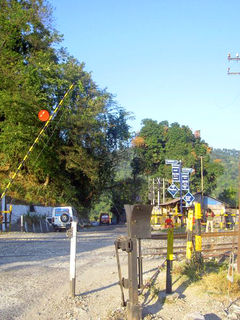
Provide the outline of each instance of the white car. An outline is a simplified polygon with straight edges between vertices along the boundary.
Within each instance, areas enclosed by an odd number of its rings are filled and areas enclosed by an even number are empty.
[[[77,214],[76,210],[72,207],[68,206],[64,207],[54,207],[52,211],[52,225],[55,231],[65,229],[65,230],[70,228],[72,220],[73,221],[78,221]]]

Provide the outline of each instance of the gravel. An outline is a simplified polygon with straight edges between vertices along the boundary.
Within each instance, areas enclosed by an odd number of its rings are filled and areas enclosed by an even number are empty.
[[[121,298],[115,253],[114,240],[120,235],[126,235],[126,226],[101,226],[88,229],[78,232],[77,247],[77,265],[76,298],[70,297],[69,271],[69,262],[70,242],[65,233],[49,233],[41,234],[13,232],[0,235],[0,319],[7,320],[101,320],[119,320],[126,319],[126,310],[121,307]],[[140,299],[143,306],[143,313],[144,319],[161,319],[165,320],[172,319],[180,320],[189,314],[199,314],[204,316],[206,320],[229,319],[223,310],[224,306],[210,298],[207,294],[200,294],[195,287],[189,286],[185,288],[183,283],[176,282],[173,287],[177,297],[173,302],[166,302],[165,287],[165,270],[157,277],[161,284],[161,290],[158,294],[150,295],[150,288]],[[144,281],[148,280],[163,261],[163,257],[155,256],[145,257],[143,262],[144,272]],[[127,278],[127,256],[126,252],[120,252],[120,259],[122,267],[122,276]],[[155,247],[164,244],[154,241],[151,245]],[[143,241],[143,246],[148,247],[151,241]],[[124,294],[127,298],[127,290]]]

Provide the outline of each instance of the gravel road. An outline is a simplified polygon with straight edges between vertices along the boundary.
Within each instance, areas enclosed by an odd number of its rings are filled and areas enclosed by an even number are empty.
[[[77,243],[77,267],[76,298],[70,298],[69,271],[69,263],[70,241],[64,232],[39,234],[35,233],[22,233],[18,232],[0,234],[0,320],[100,320],[123,319],[124,317],[115,318],[116,314],[125,314],[121,308],[121,300],[115,252],[114,241],[119,235],[126,235],[126,226],[100,226],[78,232]],[[178,279],[174,279],[173,290],[179,295],[179,299],[171,303],[164,302],[165,296],[165,270],[158,275],[159,292],[154,287],[141,298],[144,319],[182,320],[191,312],[201,312],[206,320],[228,319],[223,311],[226,305],[212,298],[209,292],[202,293],[198,287],[186,285]],[[164,257],[154,256],[145,256],[143,261],[144,277],[144,282],[154,274],[158,266],[162,264]],[[154,248],[163,246],[167,242],[143,240],[142,245],[143,252],[147,253],[150,247]],[[119,251],[122,268],[122,276],[127,278],[127,254]],[[127,298],[127,290],[124,290]]]
[[[76,298],[72,299],[69,295],[70,291],[69,284],[69,262],[70,242],[65,232],[40,234],[26,233],[12,233],[0,235],[0,288],[1,292],[0,307],[0,319],[9,320],[15,319],[24,320],[42,319],[46,320],[73,319],[88,320],[109,319],[112,310],[119,308],[121,303],[115,252],[114,241],[118,236],[126,234],[126,226],[101,226],[78,232],[77,245],[77,271]],[[159,261],[148,260],[144,266],[145,274],[150,276],[154,266],[158,267]],[[123,270],[123,276],[127,279],[127,253],[119,252]]]

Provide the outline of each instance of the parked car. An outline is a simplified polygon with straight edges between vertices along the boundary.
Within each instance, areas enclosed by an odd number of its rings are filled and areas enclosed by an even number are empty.
[[[52,211],[52,225],[55,231],[60,230],[65,230],[70,228],[72,220],[73,221],[78,221],[77,214],[76,210],[72,207],[69,206],[65,207],[54,207]]]
[[[109,226],[110,222],[110,215],[107,213],[101,213],[100,216],[100,221],[99,221],[101,226],[101,224],[108,224]]]

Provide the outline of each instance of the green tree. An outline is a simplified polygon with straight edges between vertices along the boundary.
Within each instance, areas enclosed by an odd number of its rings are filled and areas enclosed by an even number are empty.
[[[115,103],[111,94],[104,90],[99,89],[92,79],[91,74],[84,71],[84,63],[80,63],[59,46],[62,38],[52,26],[52,11],[48,2],[43,0],[0,0],[0,149],[1,162],[0,173],[2,190],[38,134],[43,125],[36,117],[40,109],[47,109],[51,114],[71,84],[75,84],[74,89],[64,103],[59,112],[32,152],[10,190],[11,196],[29,201],[44,203],[74,203],[81,207],[89,207],[93,199],[105,188],[111,185],[117,165],[119,151],[126,147],[129,136],[128,126],[126,122],[128,116],[126,112]]]
[[[142,173],[152,177],[160,176],[171,181],[171,166],[165,164],[165,159],[172,159],[181,160],[183,167],[189,167],[195,169],[195,174],[191,176],[191,191],[196,192],[201,190],[201,170],[200,157],[202,156],[204,160],[204,190],[208,195],[216,186],[216,179],[223,171],[222,167],[219,163],[211,162],[210,159],[210,152],[211,150],[206,143],[199,138],[195,137],[191,130],[186,126],[180,126],[177,122],[170,125],[165,121],[159,123],[150,119],[146,119],[142,121],[143,125],[138,136],[143,139],[144,143],[140,146],[135,146],[136,157],[142,159]]]

